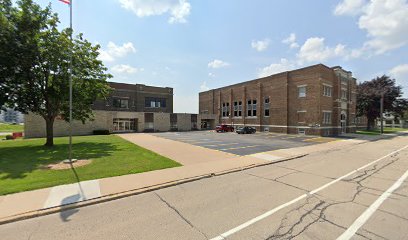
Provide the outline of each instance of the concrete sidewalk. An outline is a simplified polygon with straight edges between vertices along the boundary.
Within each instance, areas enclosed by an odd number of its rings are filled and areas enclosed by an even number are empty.
[[[245,156],[239,156],[215,150],[203,148],[189,144],[157,137],[147,134],[124,134],[120,136],[143,147],[150,149],[183,164],[183,166],[179,167],[121,176],[85,181],[77,183],[1,196],[0,197],[0,224],[56,212],[66,209],[89,205],[128,196],[203,178],[210,177],[285,160],[296,158],[300,156],[319,151],[323,151],[355,144],[363,140],[344,140],[291,149],[279,150]]]

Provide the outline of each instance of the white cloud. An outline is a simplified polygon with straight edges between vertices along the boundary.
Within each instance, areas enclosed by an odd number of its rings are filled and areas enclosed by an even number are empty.
[[[291,47],[289,48],[298,48],[299,46],[299,45],[296,41],[296,35],[295,33],[291,33],[287,38],[282,40],[282,43],[287,44]]]
[[[365,43],[365,48],[372,49],[377,54],[381,54],[393,49],[401,47],[408,44],[408,3],[404,0],[372,0],[365,6],[363,15],[359,19],[358,23],[360,28],[366,30],[370,40]]]
[[[344,0],[338,4],[335,9],[334,12],[335,15],[355,15],[359,13],[361,13],[363,7],[366,2],[366,0]]]
[[[209,74],[208,72],[208,76],[212,78],[215,77],[215,74],[210,72]]]
[[[279,63],[274,63],[270,65],[260,69],[258,69],[258,77],[264,77],[269,76],[273,74],[291,70],[295,68],[295,64],[284,58],[282,58]]]
[[[144,0],[120,0],[121,7],[131,11],[139,17],[144,17],[157,15],[161,15],[166,13],[170,14],[170,18],[168,20],[169,23],[183,23],[187,22],[186,17],[190,14],[191,8],[191,4],[186,0],[152,0],[148,1]]]
[[[270,41],[269,39],[265,39],[263,40],[259,40],[257,41],[253,40],[251,44],[251,47],[255,49],[260,52],[261,52],[267,49],[269,45]]]
[[[406,97],[408,97],[408,64],[402,64],[397,66],[396,66],[389,71],[391,76],[391,77],[395,78],[398,83],[404,87],[403,91],[404,91]]]
[[[207,83],[205,80],[200,86],[200,92],[207,91],[210,89],[207,85]]]
[[[305,42],[301,47],[297,56],[300,65],[306,62],[322,62],[334,57],[342,57],[347,55],[346,50],[344,45],[340,44],[333,48],[326,46],[324,42],[326,40],[323,38],[313,37],[306,40]]]
[[[135,46],[134,48],[133,43],[129,42],[125,43],[121,46],[119,46],[114,43],[110,41],[107,46],[107,50],[101,49],[100,50],[100,55],[97,57],[102,61],[108,62],[112,62],[114,61],[118,58],[123,57],[129,53],[135,53],[136,51]]]
[[[221,60],[216,59],[208,63],[208,67],[211,68],[215,68],[213,69],[225,67],[231,65],[227,62],[225,62]]]
[[[408,4],[406,0],[373,0],[369,1],[365,0],[345,0],[336,7],[334,14],[339,15],[359,15],[358,25],[360,29],[366,31],[368,39],[360,49],[355,49],[354,56],[369,56],[375,54],[382,54],[391,50],[400,48],[408,44]]]
[[[142,68],[136,68],[129,65],[123,64],[119,64],[121,65],[116,65],[111,68],[111,70],[113,73],[117,73],[121,74],[125,73],[126,74],[131,74],[144,71],[144,69]]]

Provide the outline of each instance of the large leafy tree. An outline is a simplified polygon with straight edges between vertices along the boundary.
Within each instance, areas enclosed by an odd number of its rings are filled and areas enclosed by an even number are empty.
[[[383,76],[358,84],[357,89],[357,116],[366,116],[368,121],[367,122],[367,128],[368,130],[373,128],[375,124],[375,120],[380,116],[380,109],[381,95],[385,96],[384,97],[383,104],[384,112],[388,112],[393,114],[398,117],[403,115],[404,111],[408,110],[408,100],[401,97],[403,96],[402,87],[397,85],[395,79],[390,78],[389,76],[383,75]]]
[[[32,112],[43,117],[46,124],[47,139],[45,145],[53,146],[53,125],[57,115],[68,121],[69,119],[69,91],[70,61],[72,57],[73,105],[73,119],[84,122],[93,118],[91,105],[97,98],[106,98],[110,91],[107,81],[112,75],[106,73],[106,68],[98,58],[100,45],[93,45],[80,34],[72,40],[70,39],[71,29],[58,29],[59,20],[57,14],[53,13],[50,6],[43,9],[31,0],[22,0],[17,2],[17,7],[13,7],[10,0],[0,0],[0,106],[4,105],[25,113]]]

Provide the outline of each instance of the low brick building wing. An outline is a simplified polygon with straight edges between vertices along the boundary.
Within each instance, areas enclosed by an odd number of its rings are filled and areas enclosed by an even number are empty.
[[[261,78],[199,93],[199,112],[202,116],[202,124],[207,124],[211,121],[239,126],[244,125],[253,126],[262,131],[269,131],[294,134],[331,135],[336,135],[348,132],[355,132],[356,102],[356,79],[352,77],[352,73],[338,66],[330,68],[322,64],[319,64],[295,70],[284,72]],[[205,115],[212,116],[206,119]]]
[[[138,84],[109,83],[113,90],[112,94],[105,100],[96,100],[92,106],[94,116],[94,120],[88,121],[84,124],[79,121],[73,121],[73,135],[87,135],[92,134],[94,130],[108,130],[113,133],[120,132],[141,132],[164,131],[187,131],[200,129],[201,118],[197,114],[173,113],[173,89],[149,86]],[[38,115],[30,113],[25,116],[25,138],[46,137],[45,123],[44,119]],[[57,118],[54,123],[54,136],[68,136],[69,124],[61,118]]]

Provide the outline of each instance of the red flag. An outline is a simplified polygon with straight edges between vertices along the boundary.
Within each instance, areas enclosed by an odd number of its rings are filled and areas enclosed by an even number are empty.
[[[70,4],[70,0],[58,0],[66,4]]]

